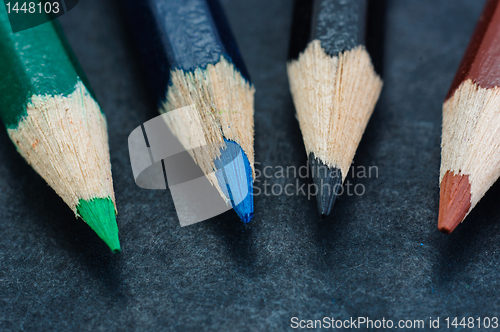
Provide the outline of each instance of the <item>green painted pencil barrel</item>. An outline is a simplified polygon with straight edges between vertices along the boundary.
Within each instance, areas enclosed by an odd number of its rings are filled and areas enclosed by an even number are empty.
[[[110,163],[106,120],[75,57],[56,23],[50,22],[16,33],[12,33],[5,7],[0,5],[0,116],[7,129],[8,134],[20,153],[26,160],[47,182],[74,212],[76,216],[81,217],[114,252],[120,251],[116,218],[116,210]]]

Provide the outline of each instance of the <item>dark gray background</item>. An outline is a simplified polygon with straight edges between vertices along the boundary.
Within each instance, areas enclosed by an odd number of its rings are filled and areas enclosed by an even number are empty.
[[[75,220],[71,211],[17,153],[4,131],[0,135],[0,330],[65,331],[163,330],[168,331],[276,331],[290,329],[290,318],[320,319],[324,316],[346,319],[352,316],[367,316],[373,319],[425,319],[438,316],[499,316],[498,288],[500,228],[499,184],[495,185],[451,236],[440,234],[436,228],[438,215],[441,114],[442,103],[484,2],[475,0],[422,0],[388,1],[384,40],[384,89],[355,158],[355,166],[378,166],[379,178],[347,180],[365,185],[365,196],[341,196],[331,217],[319,222],[315,202],[304,196],[255,197],[255,219],[244,226],[233,211],[188,228],[180,228],[169,191],[147,191],[135,186],[128,156],[127,137],[135,127],[157,115],[121,14],[111,1],[85,0],[60,20],[107,115],[122,253],[114,256],[83,222]],[[302,166],[307,161],[288,86],[285,66],[291,15],[291,0],[222,1],[257,91],[255,106],[255,148],[260,171],[266,166]],[[296,183],[294,178],[271,178],[269,183]]]

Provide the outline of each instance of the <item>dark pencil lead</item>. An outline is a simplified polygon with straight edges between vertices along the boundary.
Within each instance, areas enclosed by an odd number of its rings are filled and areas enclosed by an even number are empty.
[[[317,196],[316,196],[319,214],[321,219],[323,219],[331,213],[333,207],[341,186],[342,186],[342,173],[340,169],[335,167],[330,167],[325,164],[319,159],[315,157],[314,153],[310,153],[309,158],[309,162],[313,179],[316,189]]]

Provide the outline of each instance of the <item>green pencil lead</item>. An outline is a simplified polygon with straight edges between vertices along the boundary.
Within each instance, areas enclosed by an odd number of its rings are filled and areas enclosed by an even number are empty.
[[[95,198],[90,200],[86,200],[80,199],[79,203],[77,206],[77,211],[79,215],[91,228],[109,247],[115,254],[121,251],[118,235],[118,229],[116,221],[116,214],[114,205],[111,198]]]

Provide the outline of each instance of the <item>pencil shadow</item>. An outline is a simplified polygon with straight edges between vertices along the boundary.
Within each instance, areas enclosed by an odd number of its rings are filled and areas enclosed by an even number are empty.
[[[312,242],[316,245],[316,258],[317,260],[314,264],[314,268],[321,272],[330,271],[335,268],[338,257],[336,256],[338,237],[343,233],[345,225],[341,222],[338,222],[335,217],[335,213],[336,207],[334,207],[333,215],[331,215],[323,219],[318,218],[317,222],[313,224],[314,230],[314,238]]]
[[[366,47],[371,57],[376,72],[383,78],[384,76],[385,30],[385,26],[387,9],[387,0],[369,0],[367,10],[366,40]]]
[[[140,54],[135,43],[134,44],[132,29],[127,22],[126,15],[123,5],[120,0],[113,0],[116,16],[120,26],[126,37],[123,41],[124,48],[132,61],[129,62],[129,66],[133,77],[134,77],[135,87],[139,93],[142,105],[146,105],[147,118],[151,119],[159,115],[158,110],[158,106],[155,102],[156,98],[150,87],[150,84],[145,73],[141,60]]]
[[[320,271],[330,271],[336,268],[340,259],[339,245],[341,237],[348,233],[351,226],[354,204],[353,197],[339,195],[332,210],[331,214],[322,219],[318,217],[318,221],[314,225],[314,237],[313,242],[316,246],[316,254],[317,262],[315,267]],[[351,176],[347,175],[346,181],[352,181]]]
[[[460,278],[464,268],[475,253],[470,247],[474,247],[474,242],[478,232],[468,223],[464,223],[459,231],[458,229],[452,234],[446,237],[443,244],[439,247],[439,260],[437,272],[437,285],[443,285],[453,282]]]
[[[286,99],[284,103],[284,109],[287,114],[279,117],[280,121],[279,126],[283,133],[283,137],[286,137],[287,143],[287,151],[281,151],[281,159],[292,159],[296,163],[293,165],[282,165],[285,166],[294,166],[298,168],[304,166],[308,166],[308,160],[299,123],[296,117],[296,110],[294,106],[292,97],[290,92],[288,91]],[[299,185],[306,184],[306,186],[312,182],[312,178],[310,177],[306,179],[303,178],[298,174]],[[317,209],[316,200],[311,198],[310,202],[316,211]],[[280,151],[284,149],[276,149]],[[293,158],[289,156],[293,154]]]
[[[102,285],[104,294],[109,294],[109,299],[124,299],[125,287],[120,273],[121,259],[120,254],[113,255],[109,249],[104,243],[91,229],[87,224],[80,219],[76,219],[74,214],[63,201],[32,168],[25,161],[18,153],[4,131],[0,135],[0,144],[5,145],[5,163],[10,171],[11,180],[19,185],[18,189],[23,191],[19,204],[29,209],[32,216],[27,222],[38,224],[36,228],[44,232],[37,237],[38,241],[48,241],[51,246],[55,242],[60,248],[68,253],[72,260],[78,262],[88,274],[91,277]]]
[[[256,259],[256,255],[252,233],[253,233],[252,220],[248,226],[244,224],[233,210],[231,210],[203,222],[207,228],[225,242],[228,256],[232,259],[245,275],[251,278],[257,277],[257,273],[254,268]]]
[[[384,72],[385,27],[387,7],[387,0],[369,0],[367,11],[367,28],[366,45],[367,49],[370,53],[376,71],[383,80]],[[376,159],[374,152],[378,150],[378,147],[384,134],[382,128],[392,121],[392,116],[388,106],[383,88],[381,94],[358,147],[353,161],[355,165],[371,166],[362,161]]]
[[[467,269],[468,265],[481,259],[490,248],[495,245],[500,234],[500,225],[497,218],[500,214],[500,207],[498,204],[498,198],[500,195],[500,180],[490,188],[490,189],[483,198],[462,223],[449,235],[442,235],[445,237],[444,242],[439,249],[439,260],[436,271],[437,281],[438,285],[443,285],[468,278]]]
[[[289,110],[289,115],[285,118],[280,119],[282,128],[285,132],[286,137],[289,138],[288,142],[299,157],[300,164],[304,166],[307,162],[307,155],[304,144],[300,128],[299,123],[295,116],[296,112],[291,94],[288,89],[287,99],[284,104],[285,108]]]

